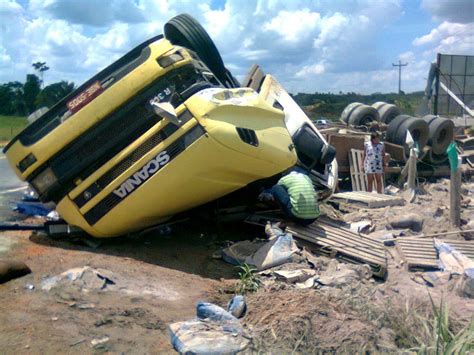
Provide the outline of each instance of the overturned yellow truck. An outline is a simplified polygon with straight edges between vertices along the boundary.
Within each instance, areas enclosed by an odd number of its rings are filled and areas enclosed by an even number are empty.
[[[200,24],[189,15],[181,14],[166,23],[163,34],[141,44],[82,85],[28,126],[4,148],[7,159],[18,176],[29,183],[43,201],[54,201],[61,218],[95,237],[113,237],[160,224],[176,214],[219,198],[260,180],[280,174],[287,169],[298,165],[308,171],[322,199],[331,195],[337,183],[337,164],[334,158],[335,152],[304,113],[273,77],[254,66],[242,86],[225,67],[215,45]]]

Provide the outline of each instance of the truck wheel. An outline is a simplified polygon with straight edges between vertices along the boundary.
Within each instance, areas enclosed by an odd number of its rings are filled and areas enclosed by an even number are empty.
[[[433,154],[438,155],[444,155],[447,148],[453,139],[454,135],[454,124],[451,120],[444,118],[430,115],[429,117],[425,116],[423,119],[429,123],[429,136],[428,143],[431,147]]]
[[[410,118],[410,116],[406,115],[399,115],[390,122],[387,131],[386,138],[389,143],[399,144],[395,142],[395,137],[397,133],[399,126],[406,120]]]
[[[356,126],[367,126],[370,122],[379,121],[380,119],[378,111],[374,108],[370,106],[366,105],[362,105],[353,110],[349,118],[349,124]]]
[[[356,102],[352,103],[347,106],[346,107],[341,114],[341,116],[340,121],[346,124],[348,124],[349,118],[354,110],[358,107],[364,105],[361,103]]]
[[[384,123],[389,124],[393,119],[401,114],[400,110],[396,105],[383,102],[378,102],[372,105],[378,112],[380,117],[380,121]]]
[[[413,139],[418,146],[419,150],[422,150],[426,144],[428,140],[429,132],[428,124],[422,119],[413,117],[409,117],[411,118],[405,120],[398,128],[395,138],[395,143],[401,145],[405,146],[405,152],[409,155],[409,149],[405,142],[406,140],[407,131],[409,131],[413,138]]]
[[[181,14],[176,16],[167,22],[164,27],[165,36],[172,44],[185,47],[195,52],[207,66],[226,87],[235,87],[234,83],[229,79],[227,74],[228,72],[224,65],[222,58],[214,43],[208,34],[198,21],[188,14]]]

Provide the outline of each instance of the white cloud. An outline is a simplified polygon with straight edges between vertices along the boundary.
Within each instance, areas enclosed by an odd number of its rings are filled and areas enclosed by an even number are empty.
[[[252,63],[259,63],[265,72],[272,73],[291,91],[353,91],[364,92],[396,90],[398,72],[379,50],[378,42],[384,29],[402,16],[403,8],[400,1],[349,0],[345,1],[319,0],[261,0],[255,1],[227,0],[217,9],[212,0],[203,0],[198,3],[193,0],[111,0],[107,1],[31,0],[25,8],[11,0],[0,0],[0,81],[23,80],[27,72],[32,72],[31,63],[45,60],[52,69],[45,74],[45,81],[72,80],[79,84],[143,41],[162,32],[165,22],[179,13],[189,12],[207,29],[221,53],[228,68],[232,69],[234,75],[242,78]],[[473,50],[468,38],[473,37],[472,24],[447,22],[437,25],[431,32],[414,40],[410,37],[399,58],[410,63],[404,70],[404,86],[415,90],[423,87],[423,79],[436,50]],[[436,10],[431,10],[433,16],[438,16]]]
[[[467,23],[474,22],[474,1],[470,0],[423,0],[421,6],[424,9],[430,13],[436,20],[458,23]]]
[[[320,20],[320,14],[316,12],[311,12],[308,8],[296,11],[284,11],[286,10],[279,11],[278,15],[270,20],[270,21],[263,24],[263,29],[266,31],[273,31],[279,34],[284,41],[293,42],[301,41],[302,38],[311,35],[312,31],[317,27]]]
[[[427,47],[426,51],[430,54],[436,53],[459,54],[468,55],[474,53],[474,23],[463,24],[444,22],[436,28],[430,31],[430,33],[417,38],[413,41],[413,45],[419,47]]]

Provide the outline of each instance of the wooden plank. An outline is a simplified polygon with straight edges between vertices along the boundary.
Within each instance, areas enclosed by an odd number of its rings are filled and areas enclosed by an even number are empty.
[[[312,244],[314,248],[320,252],[324,253],[326,247],[334,251],[339,258],[353,262],[366,263],[370,265],[375,275],[382,278],[386,276],[387,262],[384,246],[382,242],[365,236],[359,235],[347,229],[338,226],[332,223],[328,225],[322,221],[318,221],[306,227],[291,224],[287,227],[287,231],[293,234],[295,238],[303,240]]]
[[[408,269],[412,270],[415,269],[438,269],[438,253],[433,242],[433,238],[426,239],[405,237],[397,239],[397,246],[403,259],[404,259],[407,265]],[[445,240],[442,241],[448,244],[467,257],[474,260],[473,242],[454,240]]]
[[[357,203],[367,206],[369,208],[376,208],[390,206],[401,206],[405,204],[405,200],[403,198],[394,196],[387,195],[377,194],[366,192],[362,192],[349,192],[337,193],[332,195],[331,200],[336,202]]]
[[[362,171],[363,157],[363,151],[355,149],[350,149],[349,154],[349,161],[351,178],[352,188],[353,191],[367,191],[367,178],[366,174]]]

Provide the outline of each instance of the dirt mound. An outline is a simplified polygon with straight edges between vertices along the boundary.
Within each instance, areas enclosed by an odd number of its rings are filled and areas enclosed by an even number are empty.
[[[378,348],[375,342],[376,330],[374,326],[363,319],[347,306],[327,293],[318,292],[314,290],[290,290],[270,291],[263,290],[248,296],[248,313],[244,320],[245,324],[254,332],[254,350],[263,351],[273,351],[277,350],[281,353],[288,353],[292,352],[305,353],[322,351],[351,352],[358,352],[361,348],[369,350]]]

